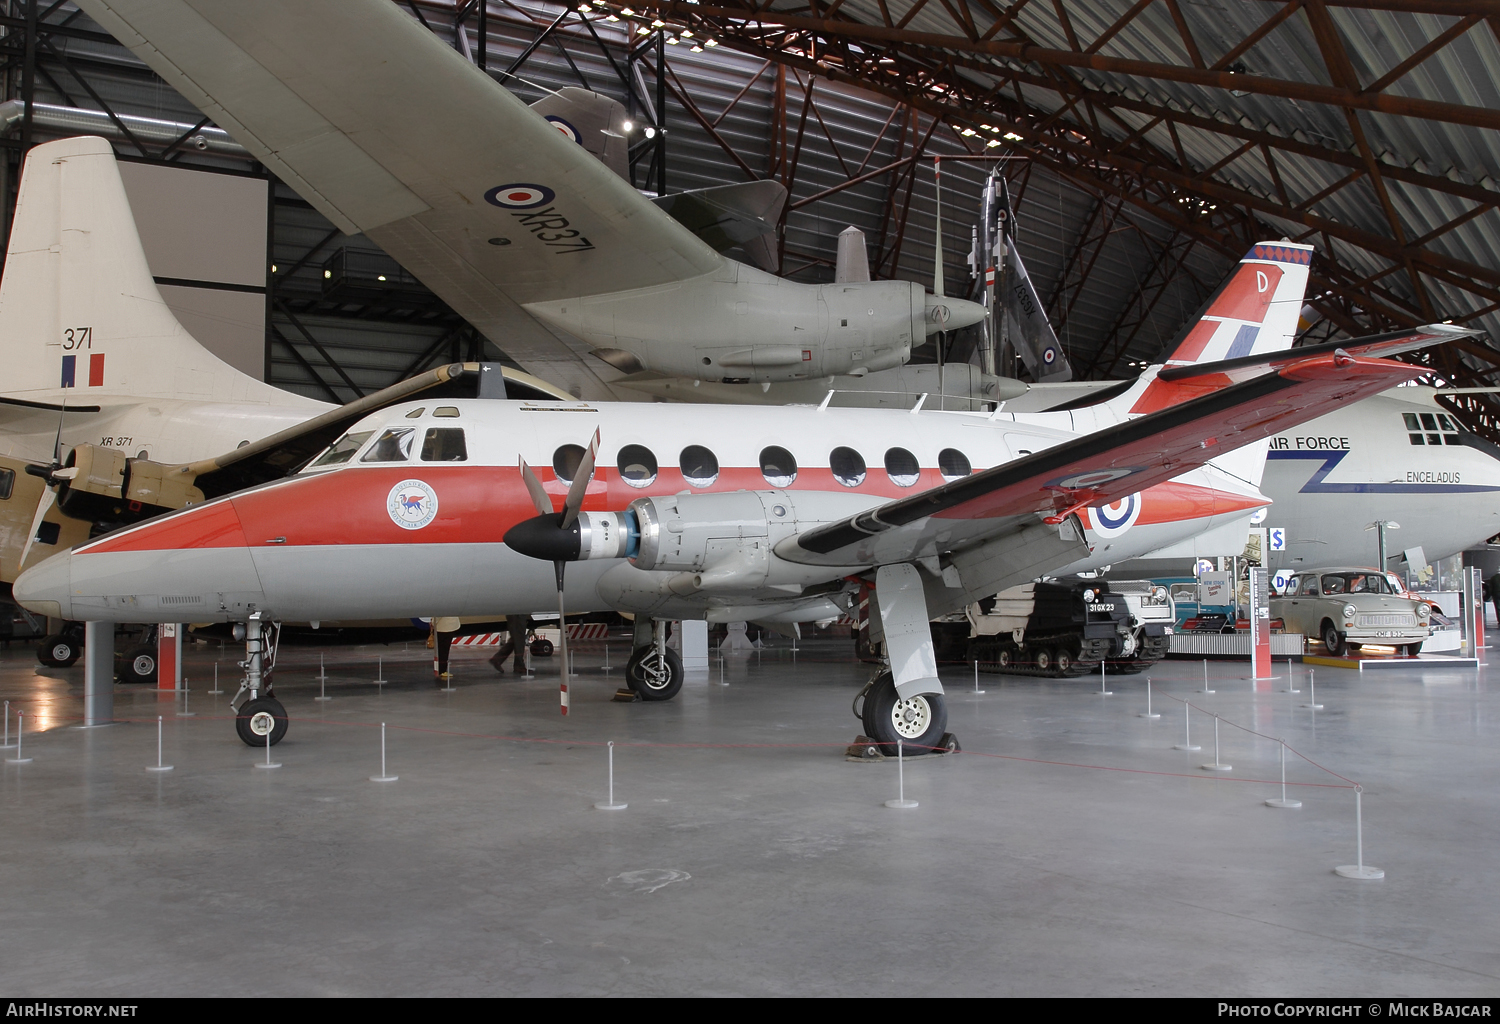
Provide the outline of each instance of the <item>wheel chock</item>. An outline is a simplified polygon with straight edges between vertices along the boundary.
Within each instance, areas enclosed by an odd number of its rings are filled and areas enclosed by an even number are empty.
[[[633,703],[642,701],[640,695],[633,690],[628,688],[619,688],[615,693],[611,699],[615,702]]]
[[[857,761],[883,761],[887,758],[880,753],[878,744],[872,739],[863,735],[857,735],[853,743],[846,747],[846,760]]]

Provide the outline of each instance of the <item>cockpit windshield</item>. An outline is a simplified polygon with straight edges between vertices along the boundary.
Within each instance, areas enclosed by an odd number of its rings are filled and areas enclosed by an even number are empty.
[[[353,432],[345,435],[328,448],[324,454],[311,464],[310,468],[314,468],[344,464],[351,460],[356,453],[375,431]]]
[[[361,463],[407,461],[410,457],[415,431],[413,427],[387,428],[361,459]]]

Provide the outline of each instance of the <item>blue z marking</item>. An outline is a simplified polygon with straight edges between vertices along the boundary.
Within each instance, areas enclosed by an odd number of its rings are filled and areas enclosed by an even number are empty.
[[[1321,493],[1392,493],[1407,494],[1466,493],[1500,491],[1500,487],[1458,484],[1393,483],[1324,483],[1325,479],[1350,452],[1344,450],[1330,451],[1310,451],[1272,450],[1266,455],[1269,460],[1321,460],[1324,464],[1316,470],[1299,492],[1304,494]]]

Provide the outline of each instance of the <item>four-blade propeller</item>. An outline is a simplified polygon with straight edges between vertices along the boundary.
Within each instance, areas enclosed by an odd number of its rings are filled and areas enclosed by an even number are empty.
[[[552,499],[523,457],[518,460],[518,468],[541,521],[530,520],[534,530],[549,525],[553,528],[544,532],[552,533],[565,543],[571,528],[576,521],[589,484],[592,480],[601,433],[597,429],[574,474],[561,512],[556,511]],[[571,669],[569,654],[565,613],[564,585],[565,569],[568,559],[561,550],[556,550],[553,559],[557,587],[561,657],[560,712],[567,716],[569,708],[568,682]]]

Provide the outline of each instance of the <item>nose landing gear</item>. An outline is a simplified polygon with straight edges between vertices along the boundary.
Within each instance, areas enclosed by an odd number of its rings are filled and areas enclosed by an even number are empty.
[[[288,715],[284,707],[275,697],[269,682],[274,667],[280,623],[264,623],[260,612],[251,614],[245,625],[246,660],[239,664],[247,671],[239,690],[230,702],[232,709],[243,694],[249,697],[236,708],[236,731],[240,739],[249,746],[262,748],[269,744],[274,746],[284,738],[289,725]]]

